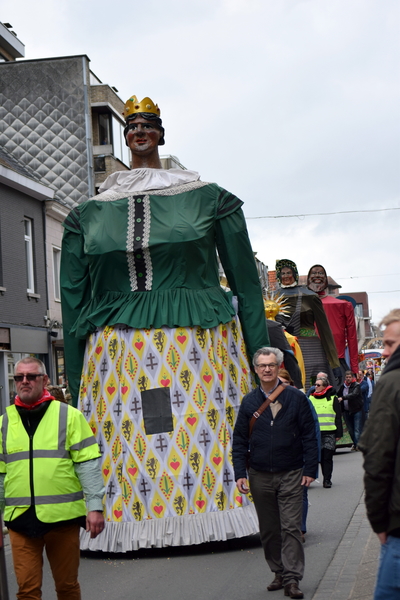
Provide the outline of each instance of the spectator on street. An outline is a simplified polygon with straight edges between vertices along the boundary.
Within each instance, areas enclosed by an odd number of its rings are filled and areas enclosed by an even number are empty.
[[[363,420],[364,424],[368,416],[370,399],[369,401],[369,386],[367,381],[367,377],[364,374],[362,370],[359,370],[357,374],[357,383],[359,384],[363,398]]]
[[[329,380],[327,373],[321,372],[320,371],[317,375],[317,376],[315,381],[320,378],[328,379]],[[309,397],[314,393],[315,389],[315,384],[309,388],[307,392],[307,396]]]
[[[372,370],[368,370],[366,374],[366,379],[368,384],[369,390],[368,396],[369,400],[369,405],[370,405],[373,392],[375,384],[374,378],[374,374]]]
[[[305,536],[307,532],[307,520],[309,503],[308,498],[308,487],[303,485],[303,498],[302,521],[301,528],[302,538],[303,544],[305,541]],[[310,400],[309,399],[310,406],[314,419],[315,431],[318,444],[318,456],[320,460],[321,447],[320,449],[320,428],[317,414]],[[294,385],[287,370],[281,368],[278,373],[278,376],[281,381]],[[318,467],[314,478],[317,479],[318,475]]]
[[[18,600],[41,600],[43,552],[45,546],[55,583],[58,600],[81,600],[80,587],[77,579],[80,555],[79,544],[79,534],[81,525],[95,537],[104,529],[102,502],[104,487],[98,459],[100,455],[98,446],[89,426],[81,412],[67,404],[56,401],[46,389],[48,378],[44,364],[34,357],[26,357],[16,363],[14,376],[17,392],[14,405],[7,407],[6,413],[0,417],[0,509],[4,514],[4,521],[9,530],[15,572],[19,589]],[[88,511],[86,515],[85,499]]]
[[[294,386],[294,382],[289,373],[288,370],[281,368],[278,372],[278,376],[281,381],[285,383],[287,383],[292,386]]]
[[[351,371],[346,371],[344,383],[340,387],[338,393],[338,399],[341,403],[341,407],[348,430],[353,443],[353,450],[357,450],[358,441],[362,431],[363,423],[363,406],[364,402],[359,384],[356,381],[355,374]]]
[[[376,386],[371,404],[370,415],[363,434],[360,439],[359,446],[364,455],[364,463],[365,503],[369,520],[382,545],[374,600],[398,600],[400,596],[400,430],[400,309],[394,309],[382,320],[381,325],[386,326],[383,337],[384,349],[382,355],[388,360]]]
[[[46,388],[50,394],[50,395],[54,397],[54,399],[67,404],[67,400],[65,398],[64,393],[61,387],[53,385],[48,385]]]
[[[315,386],[315,390],[310,399],[317,414],[320,428],[321,442],[321,468],[323,476],[323,488],[332,488],[332,483],[331,479],[333,470],[333,456],[335,452],[336,443],[343,435],[343,430],[340,405],[332,387],[327,378],[317,378]]]
[[[313,417],[310,405],[303,393],[290,385],[284,387],[277,375],[283,358],[282,352],[278,349],[264,347],[254,354],[253,363],[261,384],[244,397],[240,407],[233,435],[233,462],[237,487],[240,493],[246,494],[251,490],[259,521],[261,539],[266,560],[275,577],[267,589],[273,591],[284,588],[285,595],[296,599],[304,597],[298,585],[304,574],[304,553],[301,535],[301,526],[303,495],[303,486],[309,486],[314,479],[318,466],[318,448]],[[248,467],[247,460],[249,447],[250,451]],[[249,484],[247,477],[248,468]]]

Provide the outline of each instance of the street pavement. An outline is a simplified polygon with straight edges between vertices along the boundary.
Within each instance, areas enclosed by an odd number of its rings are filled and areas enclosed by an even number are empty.
[[[371,529],[368,521],[362,496],[352,518],[328,568],[323,577],[312,600],[373,600],[373,594],[379,557],[380,545],[377,535]]]
[[[258,535],[250,537],[189,547],[150,549],[124,554],[82,553],[80,576],[83,600],[158,600],[183,600],[189,597],[193,600],[241,600],[245,597],[254,600],[278,600],[284,592],[268,593],[265,587],[273,578],[265,563]],[[309,492],[308,530],[305,543],[306,571],[301,586],[307,600],[372,600],[379,550],[379,538],[371,531],[365,512],[362,485],[362,457],[360,453],[344,450],[334,457],[333,488],[323,489],[322,480],[314,482]],[[43,590],[43,600],[54,600],[55,593],[48,565],[45,559]],[[15,598],[16,586],[9,546],[6,550],[10,598]]]

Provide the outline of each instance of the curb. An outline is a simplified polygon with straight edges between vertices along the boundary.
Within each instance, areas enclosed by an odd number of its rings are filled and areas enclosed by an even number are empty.
[[[366,513],[363,497],[364,492],[332,560],[315,593],[312,600],[372,600],[378,563],[380,544],[376,535],[371,528]]]

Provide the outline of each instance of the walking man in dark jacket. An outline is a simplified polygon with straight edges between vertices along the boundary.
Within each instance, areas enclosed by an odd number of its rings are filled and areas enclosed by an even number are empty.
[[[338,399],[341,404],[345,422],[354,445],[353,449],[357,450],[359,438],[362,432],[363,422],[363,406],[364,402],[360,386],[356,381],[355,374],[351,371],[346,371],[345,376],[345,380],[338,390]]]
[[[291,598],[303,598],[303,594],[297,585],[304,575],[304,553],[301,535],[301,525],[303,486],[309,486],[314,479],[318,464],[318,449],[314,421],[309,402],[302,392],[291,386],[286,386],[262,413],[259,409],[281,384],[278,371],[283,359],[282,352],[275,348],[260,348],[253,357],[253,363],[261,385],[245,396],[240,407],[233,435],[233,461],[236,482],[239,492],[246,494],[251,490],[259,521],[261,539],[267,563],[276,576],[267,589],[273,591],[285,588],[285,595]],[[256,418],[249,440],[249,427],[254,414]],[[250,487],[247,478],[247,466],[246,461],[249,447],[250,451],[248,476]]]
[[[374,600],[398,600],[400,596],[400,432],[400,309],[393,309],[380,323],[386,326],[383,337],[384,349],[382,355],[388,361],[375,388],[372,399],[369,418],[359,442],[359,446],[364,455],[364,463],[365,503],[369,520],[381,543],[381,554],[376,586]]]

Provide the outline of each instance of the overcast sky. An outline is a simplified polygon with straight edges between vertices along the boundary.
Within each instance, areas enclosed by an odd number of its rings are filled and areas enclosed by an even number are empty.
[[[167,141],[161,152],[176,155],[184,166],[199,172],[203,181],[216,182],[242,198],[253,248],[272,271],[278,258],[288,258],[297,262],[300,274],[306,274],[312,264],[321,263],[346,292],[368,291],[373,322],[377,323],[391,308],[400,307],[400,115],[399,111],[400,21],[400,1],[394,0],[152,0],[114,4],[104,0],[20,0],[2,11],[1,21],[11,23],[26,49],[25,59],[88,54],[93,72],[105,83],[117,87],[121,98],[149,96],[160,105]],[[321,216],[255,219],[262,217],[345,211],[375,211]]]

